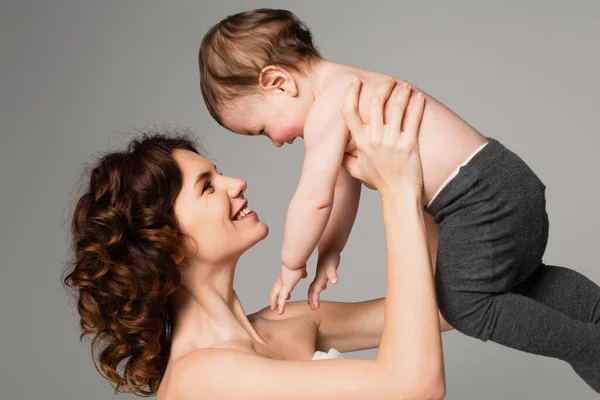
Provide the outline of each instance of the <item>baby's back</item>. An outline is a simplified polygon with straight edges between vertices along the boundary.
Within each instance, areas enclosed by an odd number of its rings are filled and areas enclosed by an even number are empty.
[[[413,96],[420,90],[426,97],[426,104],[419,135],[420,147],[424,178],[425,192],[425,202],[429,201],[433,195],[455,168],[459,165],[487,140],[486,138],[450,109],[434,98],[411,84],[413,88]],[[364,122],[368,123],[370,119],[370,103],[371,97],[378,85],[384,83],[391,76],[384,74],[339,64],[332,64],[328,75],[345,74],[350,73],[359,76],[362,82],[362,88],[359,103],[359,112]],[[404,80],[397,78],[398,83],[403,84]],[[390,106],[386,104],[386,113]]]

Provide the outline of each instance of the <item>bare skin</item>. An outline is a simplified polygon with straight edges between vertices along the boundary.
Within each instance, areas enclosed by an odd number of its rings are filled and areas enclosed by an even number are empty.
[[[442,103],[408,82],[381,73],[320,59],[306,75],[276,66],[266,66],[259,77],[260,95],[237,98],[230,101],[222,122],[231,130],[240,134],[267,136],[277,148],[302,136],[306,152],[299,184],[289,206],[282,245],[282,267],[271,292],[271,307],[284,312],[286,302],[297,283],[306,276],[306,262],[317,246],[319,251],[316,275],[309,289],[309,302],[315,310],[319,305],[319,294],[329,283],[338,283],[337,270],[341,253],[348,239],[358,207],[360,192],[360,182],[354,179],[342,168],[344,155],[354,154],[355,148],[339,110],[345,88],[353,77],[358,76],[362,82],[361,95],[356,109],[364,122],[370,122],[372,108],[383,106],[372,96],[377,86],[393,79],[399,88],[409,85],[412,99],[419,94],[424,96],[426,104],[420,129],[419,140],[423,174],[423,201],[426,205],[455,168],[488,140],[484,136]],[[389,113],[389,106],[385,107],[385,113]]]
[[[246,316],[250,325],[249,330],[262,339],[262,343],[247,337],[211,344],[215,348],[231,348],[264,357],[281,360],[311,360],[315,351],[327,351],[332,348],[345,352],[365,350],[379,347],[385,314],[384,305],[385,297],[359,302],[342,302],[322,301],[320,309],[314,310],[304,301],[288,302],[284,315],[274,312],[268,307]],[[437,250],[437,226],[429,215],[425,213],[431,261],[435,271],[435,262]],[[453,329],[439,313],[440,330],[444,332]],[[171,362],[176,362],[178,353],[175,346]]]
[[[319,310],[314,311],[305,303],[290,303],[284,316],[265,309],[247,316],[233,288],[233,277],[238,258],[247,249],[266,236],[266,226],[253,216],[238,221],[236,210],[245,207],[245,182],[219,175],[211,164],[199,156],[182,152],[175,154],[184,176],[183,188],[174,207],[185,233],[199,242],[209,229],[212,242],[200,250],[187,245],[181,264],[182,284],[175,302],[175,320],[169,364],[158,392],[159,400],[214,399],[299,399],[306,400],[326,398],[363,399],[390,399],[404,398],[437,399],[444,397],[445,390],[440,330],[451,329],[439,318],[435,296],[431,255],[436,249],[429,244],[435,232],[429,229],[422,211],[422,187],[418,180],[399,174],[398,170],[411,172],[410,164],[420,166],[415,145],[423,104],[421,100],[410,103],[406,113],[411,122],[404,135],[398,135],[400,126],[386,127],[384,134],[401,143],[398,148],[385,145],[372,147],[363,140],[362,165],[371,165],[367,177],[382,195],[387,245],[387,283],[386,298],[356,303],[323,302]],[[341,360],[309,361],[315,350],[327,351],[331,346],[343,352],[380,347],[376,360]],[[369,135],[375,125],[355,127],[352,134]],[[208,188],[200,190],[195,187],[196,176],[206,176],[198,186]],[[406,104],[397,103],[400,119]],[[421,177],[418,171],[409,176]],[[358,97],[356,92],[349,96],[354,99]]]

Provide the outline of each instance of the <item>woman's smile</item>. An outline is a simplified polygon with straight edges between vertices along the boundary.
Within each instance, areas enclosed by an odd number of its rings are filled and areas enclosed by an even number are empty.
[[[257,213],[252,210],[248,207],[246,202],[246,204],[233,216],[233,221],[240,221],[252,218],[257,218]]]

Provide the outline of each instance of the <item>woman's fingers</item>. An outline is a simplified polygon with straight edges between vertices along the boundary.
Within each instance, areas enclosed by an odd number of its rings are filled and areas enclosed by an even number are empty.
[[[397,89],[395,80],[389,80],[378,86],[371,100],[371,121],[367,124],[363,123],[357,110],[358,100],[358,87],[354,85],[348,89],[344,103],[343,114],[356,144],[356,157],[344,156],[343,165],[353,177],[360,180],[369,187],[374,187],[381,191],[391,192],[404,189],[407,184],[422,190],[422,171],[417,143],[417,139],[425,103],[424,94],[413,92],[408,82]],[[386,102],[389,102],[389,118],[384,119]]]
[[[359,144],[363,141],[364,132],[363,127],[364,125],[358,111],[358,105],[361,86],[361,82],[359,78],[355,77],[350,86],[346,90],[345,96],[342,109],[342,114],[346,124],[355,142]]]
[[[370,121],[372,128],[370,131],[376,143],[380,138],[381,128],[384,124],[384,113],[385,105],[396,84],[395,78],[391,78],[377,87],[372,97],[370,107],[371,108]]]
[[[372,181],[366,177],[358,163],[358,159],[357,156],[354,156],[346,154],[343,160],[343,166],[349,173],[352,177],[360,181],[364,185],[371,190],[375,190],[375,187]]]
[[[412,90],[411,85],[407,82],[404,83],[396,87],[396,92],[392,97],[389,111],[391,114],[388,123],[390,131],[396,133],[400,133],[402,123]]]
[[[423,94],[420,91],[409,103],[407,109],[403,135],[408,147],[414,146],[417,142],[417,138],[421,121],[423,116],[425,101]]]
[[[349,173],[353,178],[357,179],[362,180],[363,176],[362,175],[362,171],[357,163],[358,159],[355,157],[349,155],[345,155],[343,161],[343,166]]]

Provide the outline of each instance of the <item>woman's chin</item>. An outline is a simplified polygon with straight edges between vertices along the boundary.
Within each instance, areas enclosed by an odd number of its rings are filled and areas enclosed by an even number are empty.
[[[259,237],[260,237],[257,243],[263,240],[268,236],[269,232],[269,228],[267,224],[261,221],[259,223],[260,228],[256,228],[261,230]]]
[[[251,248],[263,240],[268,236],[269,230],[269,226],[260,220],[254,228],[253,226],[253,231],[251,236],[247,237],[248,241],[243,251],[245,251]]]

